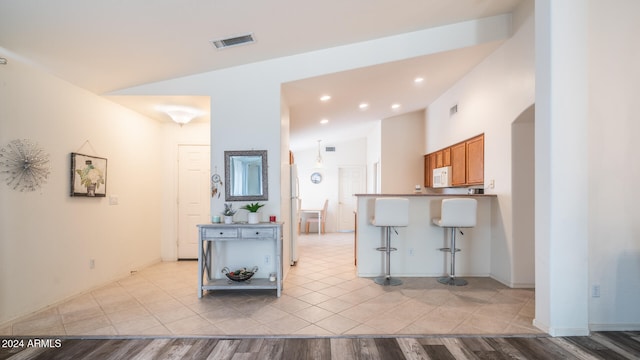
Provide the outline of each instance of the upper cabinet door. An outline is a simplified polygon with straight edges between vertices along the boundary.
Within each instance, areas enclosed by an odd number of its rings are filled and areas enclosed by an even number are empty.
[[[440,151],[436,152],[436,162],[435,167],[438,168],[445,166],[443,165],[444,161],[443,152],[441,149]]]
[[[443,166],[451,166],[451,148],[447,148],[442,150],[443,154]]]
[[[471,139],[466,142],[467,168],[466,170],[467,174],[467,184],[473,185],[482,184],[484,183],[484,134]]]
[[[432,185],[432,178],[431,173],[432,173],[430,165],[430,155],[424,155],[424,182],[423,186],[426,188],[430,188]]]
[[[466,143],[462,142],[451,147],[451,155],[452,177],[452,186],[458,186],[466,184]]]

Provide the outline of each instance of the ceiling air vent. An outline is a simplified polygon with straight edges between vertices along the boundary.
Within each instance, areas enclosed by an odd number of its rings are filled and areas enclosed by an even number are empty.
[[[327,146],[326,148],[325,146],[325,151],[328,152],[335,152],[336,150],[335,146]]]
[[[216,49],[221,49],[252,43],[255,41],[252,33],[248,33],[250,34],[241,35],[227,38],[223,39],[211,40],[211,42]]]

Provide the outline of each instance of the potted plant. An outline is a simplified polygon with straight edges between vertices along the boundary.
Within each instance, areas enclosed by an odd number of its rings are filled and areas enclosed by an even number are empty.
[[[260,222],[260,218],[258,212],[258,211],[261,207],[265,206],[265,204],[261,204],[257,202],[256,203],[252,203],[244,205],[242,209],[249,211],[248,218],[248,223],[251,224],[256,224]]]
[[[223,217],[224,215],[224,223],[229,224],[233,223],[233,215],[238,211],[235,209],[233,209],[233,204],[229,203],[225,203],[224,206]]]

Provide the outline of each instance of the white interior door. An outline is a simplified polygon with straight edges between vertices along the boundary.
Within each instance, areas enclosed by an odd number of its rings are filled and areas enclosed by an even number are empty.
[[[339,178],[338,227],[338,231],[345,232],[355,230],[355,221],[354,212],[356,209],[356,197],[353,195],[359,193],[364,193],[366,184],[365,175],[365,168],[360,166],[353,166],[349,167],[339,167]]]
[[[198,234],[196,225],[210,222],[210,147],[206,145],[180,145],[178,160],[179,175],[178,180],[178,259],[193,259],[198,257]]]

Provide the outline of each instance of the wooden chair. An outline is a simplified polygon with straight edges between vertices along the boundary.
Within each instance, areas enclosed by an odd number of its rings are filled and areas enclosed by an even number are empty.
[[[323,207],[320,213],[320,217],[308,217],[306,220],[306,233],[309,233],[309,227],[310,223],[318,223],[318,226],[320,226],[320,231],[321,233],[325,233],[326,214],[327,212],[328,202],[328,198],[324,203]]]

